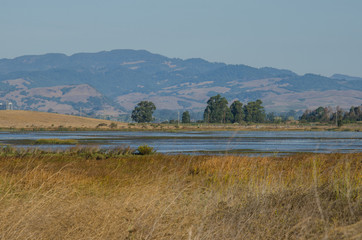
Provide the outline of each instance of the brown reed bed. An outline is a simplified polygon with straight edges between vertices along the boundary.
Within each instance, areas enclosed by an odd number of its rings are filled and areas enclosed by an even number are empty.
[[[0,239],[7,239],[360,239],[362,226],[361,186],[362,182],[362,153],[348,154],[301,154],[279,157],[215,156],[191,156],[183,155],[171,156],[158,154],[142,156],[125,153],[113,154],[102,153],[103,157],[92,157],[97,151],[93,150],[87,155],[82,154],[88,150],[76,150],[71,151],[47,153],[39,151],[30,153],[15,154],[10,151],[0,153]]]

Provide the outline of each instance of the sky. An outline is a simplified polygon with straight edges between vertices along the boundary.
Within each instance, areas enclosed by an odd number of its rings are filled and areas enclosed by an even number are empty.
[[[18,0],[0,0],[0,58],[13,58],[17,56],[50,53],[64,53],[68,55],[80,52],[94,52],[117,49],[142,49],[174,58],[201,58],[214,62],[224,62],[230,64],[244,64],[255,67],[272,67],[292,70],[298,74],[313,73],[329,76],[336,73],[362,77],[362,0],[180,0]]]

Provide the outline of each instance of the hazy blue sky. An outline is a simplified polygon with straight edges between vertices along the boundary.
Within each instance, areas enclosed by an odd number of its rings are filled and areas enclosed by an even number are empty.
[[[0,0],[0,58],[11,58],[22,55],[55,52],[70,54],[81,52],[93,52],[116,49],[143,49],[171,57],[185,58],[200,57],[207,60],[237,64],[245,64],[256,67],[268,66],[289,69],[301,74],[310,72],[325,75],[336,73],[343,73],[362,77],[362,0],[184,0],[64,0],[60,1],[50,0]]]

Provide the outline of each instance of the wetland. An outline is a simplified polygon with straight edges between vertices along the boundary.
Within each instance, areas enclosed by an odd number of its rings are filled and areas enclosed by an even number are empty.
[[[122,146],[128,146],[132,148],[136,148],[141,145],[148,145],[154,148],[158,153],[173,154],[227,154],[268,153],[279,154],[303,152],[318,153],[346,153],[361,152],[362,148],[362,132],[340,132],[318,131],[190,131],[174,132],[140,131],[69,131],[64,132],[60,131],[16,132],[0,132],[0,144],[4,146],[9,145],[20,148],[27,148],[34,147],[46,149],[65,148],[76,145],[95,146],[102,148],[112,148]],[[55,139],[59,139],[58,143]]]

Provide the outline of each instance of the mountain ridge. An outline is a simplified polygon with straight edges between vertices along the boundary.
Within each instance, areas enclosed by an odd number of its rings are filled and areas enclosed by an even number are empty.
[[[267,110],[279,112],[291,110],[302,110],[319,106],[335,106],[348,107],[352,105],[360,105],[362,101],[362,78],[339,74],[328,77],[315,74],[310,74],[299,75],[289,70],[267,67],[257,68],[241,64],[228,64],[217,62],[209,62],[200,58],[183,59],[177,58],[170,58],[143,50],[118,49],[110,51],[103,51],[95,53],[76,53],[68,56],[60,53],[51,53],[40,55],[30,55],[22,56],[11,59],[0,59],[0,101],[12,101],[17,109],[51,111],[72,114],[78,114],[81,110],[88,115],[116,115],[129,113],[138,101],[147,100],[154,101],[158,109],[202,111],[209,97],[218,93],[224,95],[229,101],[238,100],[244,103],[258,99],[262,99]],[[81,95],[88,100],[80,104],[66,94],[61,94],[62,89],[71,88],[72,94],[80,94],[81,89],[87,89],[89,95]],[[48,91],[54,91],[54,98],[49,98]],[[34,89],[42,94],[34,95]],[[90,88],[79,87],[87,84]],[[97,93],[93,97],[91,93]]]

